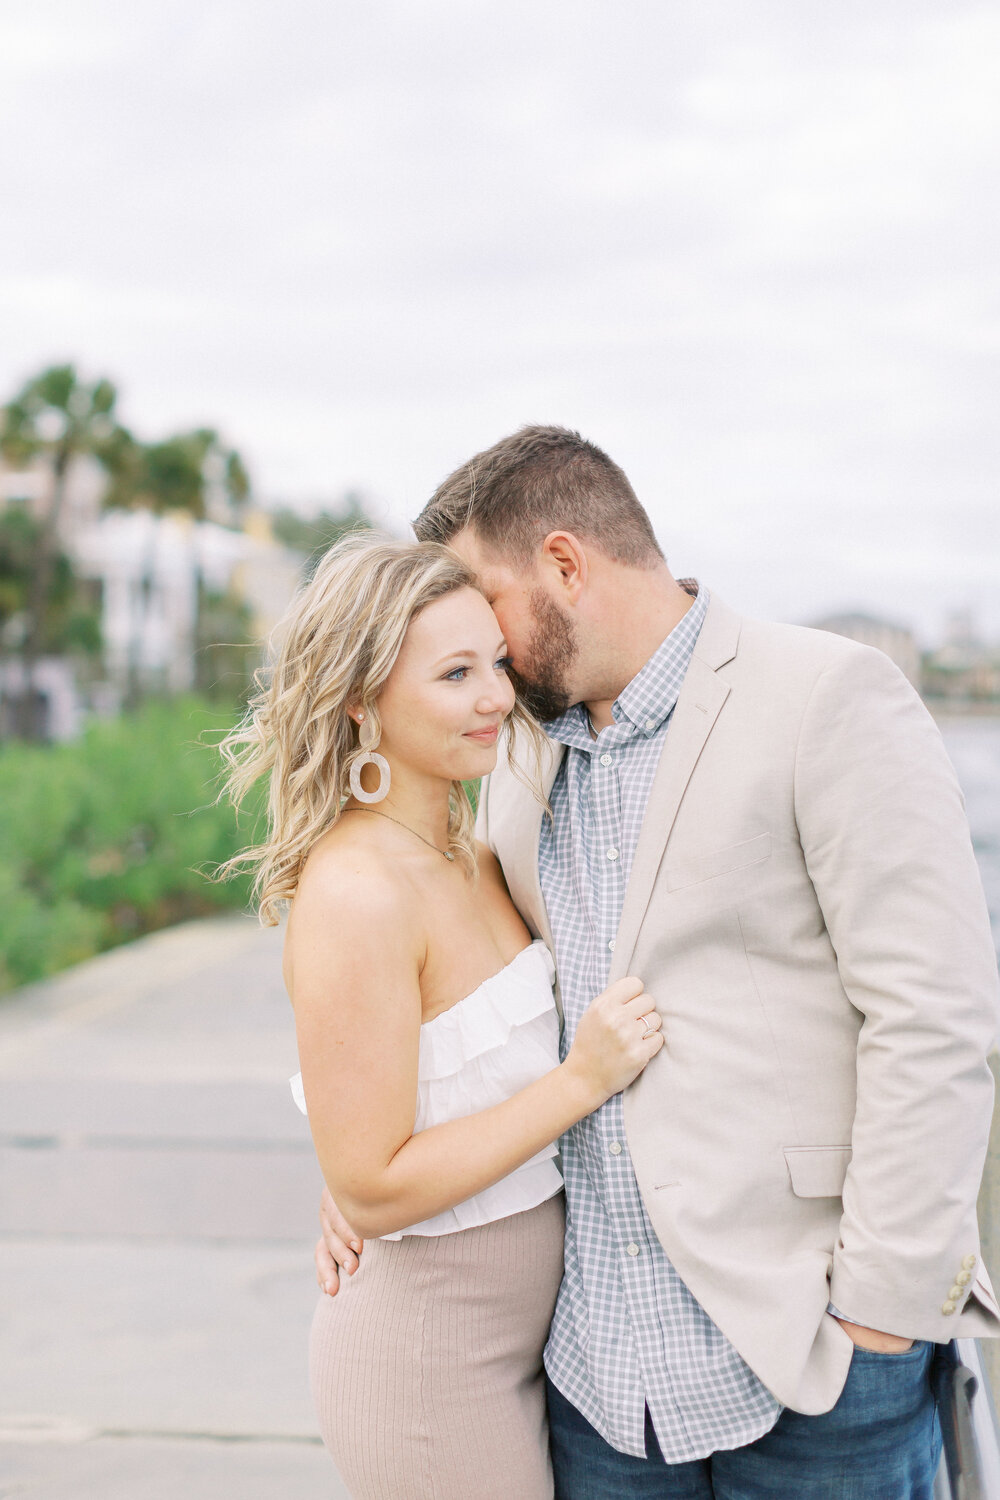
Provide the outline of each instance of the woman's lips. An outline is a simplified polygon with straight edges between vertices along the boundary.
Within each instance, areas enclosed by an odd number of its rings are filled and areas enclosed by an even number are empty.
[[[467,732],[466,737],[474,739],[483,744],[492,744],[496,739],[498,735],[498,728],[495,727],[489,730],[474,732]]]

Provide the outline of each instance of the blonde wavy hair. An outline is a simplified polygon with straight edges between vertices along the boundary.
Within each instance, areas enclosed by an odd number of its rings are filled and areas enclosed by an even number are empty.
[[[255,691],[241,721],[217,746],[229,770],[216,802],[227,795],[238,812],[249,789],[269,772],[266,841],[240,851],[214,871],[211,878],[225,881],[247,866],[257,867],[251,893],[263,926],[277,925],[279,905],[291,902],[309,848],[337,821],[348,794],[351,767],[361,754],[357,726],[346,710],[360,708],[381,736],[377,699],[397,659],[411,620],[428,604],[458,589],[479,586],[474,574],[457,555],[440,543],[399,541],[368,530],[346,534],[325,552],[312,578],[299,589],[268,642],[269,663],[254,673]],[[473,879],[477,869],[474,834],[475,813],[463,782],[453,781],[449,798],[448,843],[460,852]],[[537,768],[545,735],[519,702],[506,721],[508,753],[514,773],[527,780],[514,759],[514,743],[520,730],[532,744]]]

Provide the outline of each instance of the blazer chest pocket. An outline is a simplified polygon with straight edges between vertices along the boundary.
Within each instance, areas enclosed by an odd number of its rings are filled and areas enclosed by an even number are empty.
[[[745,867],[761,863],[769,858],[771,851],[771,834],[764,833],[753,838],[719,850],[695,854],[675,860],[666,860],[663,867],[663,876],[668,890],[675,891]]]
[[[848,1146],[782,1148],[790,1178],[793,1192],[800,1197],[838,1197],[842,1195],[843,1186],[852,1155],[852,1148]]]

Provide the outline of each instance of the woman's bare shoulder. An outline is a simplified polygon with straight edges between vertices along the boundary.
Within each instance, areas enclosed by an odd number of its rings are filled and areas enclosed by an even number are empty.
[[[404,943],[408,937],[416,938],[420,924],[420,904],[411,879],[370,842],[335,829],[322,836],[310,850],[302,868],[290,908],[288,931],[320,928],[327,933],[350,931],[360,936],[391,930],[397,943]]]

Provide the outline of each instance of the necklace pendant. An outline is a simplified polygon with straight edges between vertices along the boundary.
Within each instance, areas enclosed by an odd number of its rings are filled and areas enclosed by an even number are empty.
[[[444,851],[444,857],[449,861],[453,862],[455,858],[454,852],[448,851]]]

